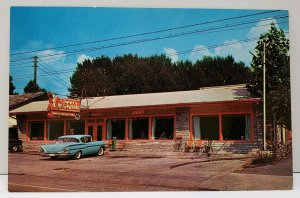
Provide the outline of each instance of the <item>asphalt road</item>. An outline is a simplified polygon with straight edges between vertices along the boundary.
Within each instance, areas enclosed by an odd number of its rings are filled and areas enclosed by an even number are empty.
[[[177,156],[149,155],[135,156],[120,152],[121,153],[108,153],[102,157],[94,156],[83,158],[79,160],[52,160],[35,155],[22,153],[14,154],[9,153],[9,166],[8,189],[12,192],[38,192],[92,191],[103,192],[108,191],[112,192],[121,191],[190,191],[213,190],[239,190],[290,189],[292,185],[292,176],[288,175],[276,174],[276,165],[274,165],[274,174],[265,174],[259,170],[255,175],[255,169],[251,169],[251,174],[241,171],[239,171],[244,163],[249,160],[249,156],[238,155],[232,156],[213,156],[209,158],[205,156]]]

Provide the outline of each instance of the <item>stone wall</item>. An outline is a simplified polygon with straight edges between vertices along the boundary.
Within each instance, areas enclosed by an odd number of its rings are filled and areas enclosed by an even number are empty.
[[[175,110],[176,114],[176,118],[175,135],[175,139],[180,138],[185,139],[189,139],[190,137],[190,125],[189,127],[190,121],[190,108],[176,108]]]
[[[263,108],[262,104],[253,104],[253,110],[254,112],[253,117],[254,115],[253,121],[254,127],[253,125],[254,133],[254,139],[257,143],[257,145],[259,149],[263,149]]]

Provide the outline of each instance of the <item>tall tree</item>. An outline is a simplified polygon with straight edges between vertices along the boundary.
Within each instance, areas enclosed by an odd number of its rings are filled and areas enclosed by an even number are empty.
[[[215,86],[228,85],[246,83],[249,78],[250,73],[249,68],[245,66],[245,64],[241,62],[237,63],[232,56],[222,57],[216,56],[218,57],[205,57],[201,60],[198,60],[195,65],[195,73],[197,74],[195,80],[195,84],[201,86]]]
[[[33,80],[30,80],[26,86],[24,87],[24,91],[25,93],[29,93],[42,92],[47,93],[46,89],[42,88],[41,89],[37,83],[36,86]]]
[[[289,39],[286,38],[284,31],[276,27],[277,26],[273,23],[269,31],[261,35],[259,40],[255,49],[256,53],[256,56],[253,56],[251,67],[251,77],[249,85],[249,90],[254,94],[262,98],[263,92],[263,65],[264,55],[265,53],[266,83],[266,117],[268,123],[285,125],[291,130],[291,106],[290,83],[290,67],[289,44]]]
[[[87,60],[82,63],[78,64],[76,69],[71,78],[71,86],[68,90],[73,94],[80,96],[85,87],[88,96],[96,96],[117,95],[162,92],[197,89],[203,86],[228,85],[229,84],[246,83],[249,73],[249,69],[242,63],[236,63],[233,57],[229,56],[224,58],[222,57],[206,57],[194,64],[190,61],[180,61],[176,63],[172,63],[171,59],[163,55],[155,55],[147,57],[139,57],[138,55],[126,54],[127,55],[117,56],[112,59],[102,56],[93,60]]]
[[[9,75],[9,95],[13,95],[18,93],[15,93],[15,88],[16,88],[13,83],[13,79],[11,75]]]
[[[75,71],[70,79],[71,85],[69,89],[71,95],[81,96],[83,93],[85,97],[85,90],[86,92],[86,96],[94,96],[113,95],[115,94],[114,90],[114,86],[113,77],[110,75],[112,71],[112,63],[110,57],[102,56],[92,60],[86,60],[82,63],[78,63]]]

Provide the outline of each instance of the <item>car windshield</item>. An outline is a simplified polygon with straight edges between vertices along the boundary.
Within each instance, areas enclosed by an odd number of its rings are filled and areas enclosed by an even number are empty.
[[[56,142],[58,143],[69,142],[74,142],[79,143],[79,140],[75,138],[58,138]]]
[[[88,142],[92,142],[91,137],[85,136],[87,137],[83,137],[79,140],[81,140],[81,142],[88,143]]]

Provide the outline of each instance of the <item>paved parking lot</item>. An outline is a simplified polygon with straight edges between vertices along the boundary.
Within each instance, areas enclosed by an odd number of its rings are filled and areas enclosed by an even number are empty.
[[[219,155],[210,157],[202,156],[173,154],[173,155],[154,154],[136,155],[124,152],[117,152],[111,153],[107,152],[106,155],[101,157],[95,156],[83,158],[79,160],[51,160],[48,158],[43,158],[37,155],[23,153],[9,154],[9,191],[113,191],[188,191],[211,190],[251,190],[274,189],[290,189],[292,185],[292,180],[291,171],[288,167],[281,165],[284,171],[280,174],[276,174],[276,166],[271,166],[267,169],[272,170],[275,174],[264,174],[264,171],[257,171],[253,169],[249,172],[241,169],[242,165],[250,159],[249,156],[238,155],[224,156]],[[289,164],[289,160],[284,163]]]

